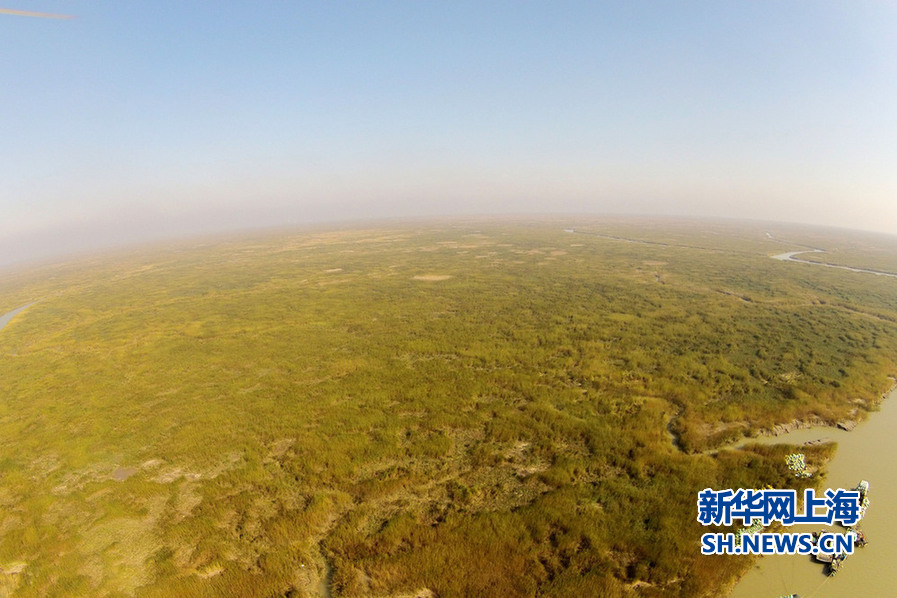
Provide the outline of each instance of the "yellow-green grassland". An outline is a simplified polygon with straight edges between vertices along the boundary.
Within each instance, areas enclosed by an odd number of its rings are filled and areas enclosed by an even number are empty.
[[[750,445],[743,449],[711,450],[795,420],[834,422],[866,418],[897,372],[897,278],[770,259],[775,254],[817,246],[849,265],[894,269],[893,240],[779,226],[561,218],[537,221],[470,220],[388,224],[333,230],[280,231],[189,242],[1,272],[0,314],[33,302],[0,332],[0,596],[330,596],[337,597],[716,596],[751,564],[746,557],[701,557],[696,496],[702,488],[802,487],[785,466],[789,447]],[[833,445],[803,448],[811,467],[823,468]]]

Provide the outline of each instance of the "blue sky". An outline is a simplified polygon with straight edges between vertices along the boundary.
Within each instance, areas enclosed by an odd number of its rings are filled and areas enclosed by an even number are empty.
[[[76,15],[71,21],[0,15],[0,248],[33,246],[36,241],[61,249],[241,227],[348,219],[455,214],[549,212],[626,213],[768,219],[897,232],[897,4],[882,2],[312,2],[1,0],[3,8]]]

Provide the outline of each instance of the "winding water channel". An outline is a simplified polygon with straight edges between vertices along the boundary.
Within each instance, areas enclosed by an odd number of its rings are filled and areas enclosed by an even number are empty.
[[[20,307],[7,313],[0,316],[0,331],[19,313],[31,306],[33,303],[28,304]]]
[[[859,268],[823,262],[818,262],[802,259],[794,256],[806,253],[824,253],[824,250],[815,249],[811,250],[804,250],[789,252],[771,256],[774,259],[782,261],[792,261],[801,263],[840,269],[863,273],[874,274],[880,276],[885,276],[897,278],[897,274],[876,270]]]

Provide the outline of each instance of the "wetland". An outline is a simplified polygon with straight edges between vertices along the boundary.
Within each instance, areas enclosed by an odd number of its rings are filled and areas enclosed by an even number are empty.
[[[754,443],[732,450],[715,449],[795,421],[863,421],[849,437],[863,438],[897,369],[897,284],[892,278],[770,260],[770,256],[817,246],[861,269],[869,241],[838,232],[757,226],[702,222],[561,218],[538,221],[487,219],[261,233],[143,249],[7,273],[0,286],[0,313],[42,298],[0,331],[0,530],[0,590],[16,595],[169,596],[716,596],[753,566],[745,557],[701,557],[695,500],[703,487],[795,487],[823,481],[794,479],[784,461],[792,446]],[[803,448],[809,464],[834,480],[840,465],[832,443]],[[878,516],[879,482],[873,479],[869,526]],[[885,253],[878,252],[871,269],[890,269]],[[867,553],[887,545],[875,533]]]

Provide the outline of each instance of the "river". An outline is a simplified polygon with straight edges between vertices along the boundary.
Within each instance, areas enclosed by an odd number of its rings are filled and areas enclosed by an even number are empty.
[[[771,256],[774,259],[782,261],[790,261],[827,267],[847,270],[855,272],[867,273],[876,275],[893,277],[897,278],[897,274],[890,272],[868,269],[859,268],[823,262],[816,262],[795,257],[800,254],[807,253],[824,253],[824,250],[814,249],[812,250],[804,250],[789,252]]]
[[[858,596],[895,596],[894,560],[897,555],[897,483],[897,467],[892,460],[897,453],[897,392],[895,388],[882,403],[880,413],[874,413],[851,432],[828,428],[814,428],[798,430],[782,436],[760,439],[765,443],[799,443],[826,438],[839,442],[836,454],[827,467],[828,473],[822,488],[853,488],[862,478],[870,482],[870,506],[860,526],[870,543],[848,558],[837,575],[830,577],[824,575],[822,564],[812,561],[809,556],[781,555],[760,557],[752,570],[735,586],[729,598],[774,598],[796,592],[802,598],[854,598]],[[810,531],[822,529],[817,525],[798,530],[796,525],[789,531]],[[832,531],[844,531],[836,526]]]

